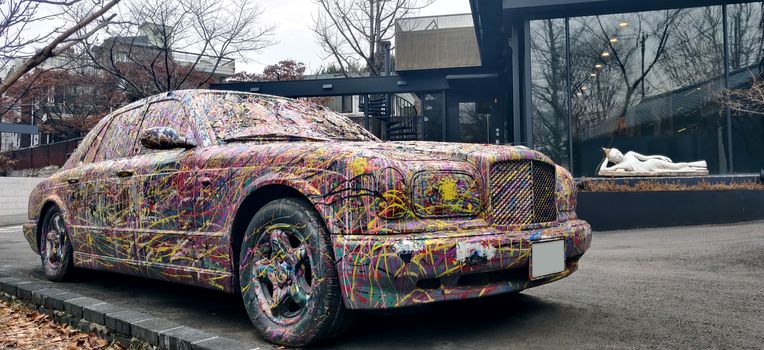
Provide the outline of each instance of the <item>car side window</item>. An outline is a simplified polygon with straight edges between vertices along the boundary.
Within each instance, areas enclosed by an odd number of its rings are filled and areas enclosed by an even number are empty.
[[[129,156],[135,142],[139,125],[142,108],[135,108],[114,116],[109,125],[99,145],[93,161],[97,162],[101,161],[121,158]]]
[[[145,130],[155,127],[170,127],[176,130],[179,135],[195,139],[194,134],[194,129],[183,105],[179,101],[173,100],[165,100],[152,103],[148,108],[144,117],[139,135],[142,135]],[[137,154],[145,154],[154,151],[145,148],[139,141],[136,145]]]
[[[94,161],[97,151],[106,132],[108,127],[108,123],[105,125],[100,125],[100,127],[90,140],[88,147],[85,154],[82,158],[82,163],[91,163]]]

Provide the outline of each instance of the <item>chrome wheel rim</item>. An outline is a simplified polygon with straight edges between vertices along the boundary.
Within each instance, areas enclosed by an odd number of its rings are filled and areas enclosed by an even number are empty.
[[[251,283],[260,308],[275,322],[284,324],[297,319],[307,307],[311,297],[313,278],[309,252],[308,242],[303,239],[303,234],[292,225],[275,225],[266,228],[258,240],[253,250],[252,261],[250,268]]]
[[[57,270],[60,266],[64,257],[65,252],[65,248],[67,245],[67,237],[63,218],[60,213],[55,213],[47,223],[44,244],[44,255],[46,264],[53,270]]]

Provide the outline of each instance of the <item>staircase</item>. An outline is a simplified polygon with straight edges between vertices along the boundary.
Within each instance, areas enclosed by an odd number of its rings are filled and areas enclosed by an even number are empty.
[[[386,132],[386,139],[392,141],[418,140],[419,118],[415,106],[407,100],[397,95],[391,95],[389,107],[386,95],[370,95],[367,102],[363,97],[359,104],[359,109],[363,111],[365,107],[369,117],[383,121]]]

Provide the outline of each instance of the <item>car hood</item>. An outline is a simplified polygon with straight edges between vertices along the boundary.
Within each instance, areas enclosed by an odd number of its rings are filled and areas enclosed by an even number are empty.
[[[533,160],[554,164],[550,159],[541,153],[521,146],[412,141],[400,142],[377,142],[335,141],[325,142],[308,141],[304,142],[239,142],[211,147],[199,150],[199,161],[206,162],[207,166],[225,164],[229,166],[245,166],[251,164],[288,164],[294,167],[321,167],[330,167],[351,162],[361,163],[365,162],[378,164],[378,169],[390,166],[413,173],[419,170],[434,169],[472,171],[479,170],[484,176],[492,163],[501,161],[516,160]]]
[[[512,160],[535,160],[547,163],[554,164],[550,159],[541,153],[521,146],[479,144],[412,141],[404,142],[390,142],[366,143],[363,148],[369,151],[377,153],[385,157],[402,161],[441,161],[448,160],[469,162],[479,166],[499,161]]]

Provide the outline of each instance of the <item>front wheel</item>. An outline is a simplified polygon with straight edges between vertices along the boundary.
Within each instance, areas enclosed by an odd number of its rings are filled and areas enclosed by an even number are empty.
[[[239,259],[239,281],[244,304],[250,318],[260,336],[273,343],[289,346],[306,346],[326,339],[336,333],[347,313],[342,302],[339,281],[333,262],[333,254],[329,235],[320,218],[313,208],[303,201],[295,198],[284,198],[268,203],[255,214],[248,226],[242,242]]]
[[[43,220],[40,241],[39,240],[41,260],[44,272],[46,278],[52,281],[60,281],[71,277],[73,270],[72,248],[65,222],[62,212],[56,207],[47,211]]]

